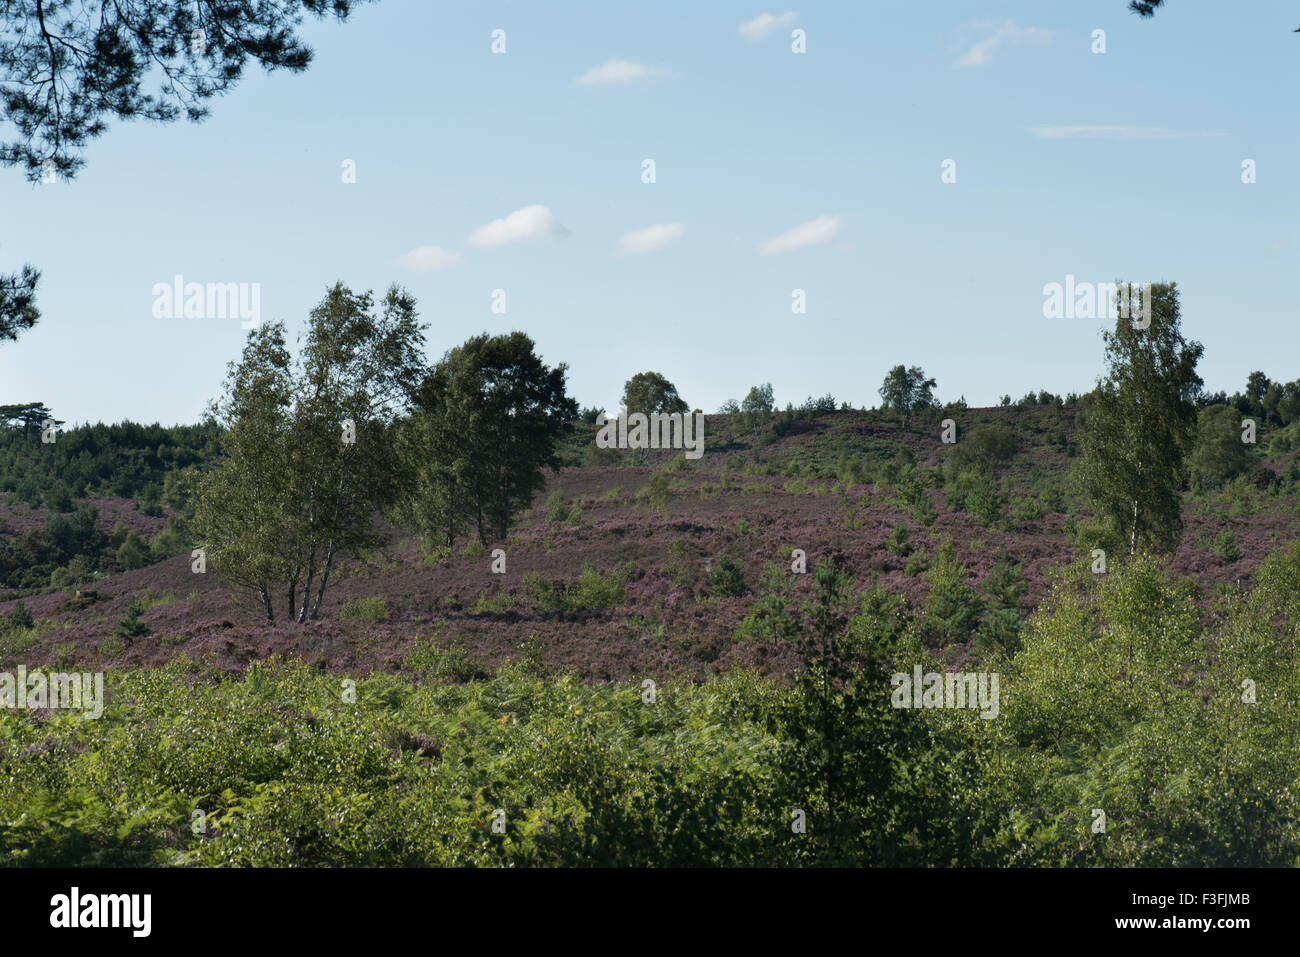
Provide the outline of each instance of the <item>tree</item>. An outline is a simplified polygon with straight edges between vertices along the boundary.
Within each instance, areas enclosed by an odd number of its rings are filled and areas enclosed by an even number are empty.
[[[211,416],[225,427],[221,440],[225,458],[204,477],[199,486],[194,527],[197,541],[217,574],[230,583],[257,593],[269,622],[275,619],[271,594],[273,587],[289,578],[288,530],[292,479],[283,460],[288,442],[290,408],[293,397],[293,384],[283,322],[266,323],[250,333],[239,364],[231,363],[223,397],[212,405]],[[292,619],[297,612],[291,599],[287,612]]]
[[[39,435],[45,422],[51,422],[57,426],[64,424],[64,420],[54,419],[51,410],[41,402],[9,405],[0,405],[0,428],[7,428],[22,432],[23,436]]]
[[[35,293],[41,274],[29,265],[24,265],[20,274],[0,275],[0,341],[17,339],[21,333],[33,327],[40,318],[40,313],[35,304]]]
[[[27,179],[37,183],[48,172],[71,180],[85,163],[80,154],[90,140],[105,132],[109,118],[173,121],[183,113],[195,123],[207,115],[206,101],[234,88],[250,58],[270,72],[281,68],[300,73],[309,66],[313,52],[296,34],[305,13],[345,21],[364,0],[197,0],[186,3],[158,0],[9,0],[3,4],[4,26],[0,33],[0,115],[17,131],[17,138],[0,143],[0,164],[25,167]],[[26,265],[19,274],[0,275],[0,340],[14,339],[40,318],[33,301],[39,273]],[[144,87],[157,78],[156,92]]]
[[[417,392],[416,413],[401,433],[404,453],[413,463],[413,484],[400,512],[414,521],[427,540],[451,544],[466,522],[475,522],[480,541],[486,544],[488,531],[504,539],[513,516],[546,484],[542,468],[559,469],[556,445],[577,413],[577,403],[565,394],[566,364],[549,369],[535,353],[532,339],[518,330],[505,336],[479,335],[447,353],[426,377]]]
[[[625,384],[623,399],[623,406],[629,413],[636,412],[645,414],[656,413],[685,413],[689,411],[689,406],[679,395],[676,387],[660,373],[648,371],[632,376]]]
[[[740,406],[740,411],[748,415],[765,414],[770,413],[774,406],[774,394],[771,382],[760,385],[754,385],[749,391]]]
[[[1196,439],[1190,462],[1190,477],[1195,488],[1201,491],[1216,489],[1234,477],[1247,473],[1254,466],[1254,459],[1247,444],[1242,440],[1241,417],[1237,410],[1225,405],[1210,405],[1200,411]]]
[[[924,634],[942,647],[967,640],[980,620],[984,607],[980,595],[966,582],[967,570],[950,539],[945,539],[939,548],[934,566],[927,574],[930,587],[924,622]]]
[[[404,474],[392,434],[398,417],[406,412],[422,367],[423,327],[417,323],[414,299],[399,287],[391,286],[377,311],[371,292],[359,296],[338,282],[311,313],[305,344],[296,366],[291,367],[281,322],[251,332],[240,364],[232,368],[224,399],[214,406],[214,417],[226,427],[224,439],[227,456],[203,481],[194,525],[219,575],[255,591],[264,603],[268,620],[274,620],[271,588],[285,587],[290,617],[300,622],[317,617],[336,557],[377,543],[382,539],[374,520],[377,511],[394,505],[402,489]]]
[[[1197,416],[1196,401],[1203,383],[1195,369],[1204,349],[1199,342],[1186,342],[1181,334],[1178,292],[1175,283],[1152,285],[1149,328],[1140,329],[1124,310],[1113,331],[1105,334],[1107,371],[1085,403],[1081,471],[1082,488],[1103,520],[1129,541],[1130,555],[1143,545],[1163,549],[1174,546],[1181,533],[1181,491],[1187,479],[1187,459],[1195,439]]]
[[[909,368],[899,365],[889,371],[878,391],[884,403],[884,407],[898,412],[903,426],[908,427],[913,411],[935,407],[936,403],[931,391],[936,385],[935,380],[926,378],[921,368],[915,365]]]
[[[1129,9],[1143,18],[1149,18],[1153,16],[1157,9],[1163,7],[1167,0],[1132,0],[1129,4]],[[1300,33],[1300,28],[1297,28],[1294,32]]]

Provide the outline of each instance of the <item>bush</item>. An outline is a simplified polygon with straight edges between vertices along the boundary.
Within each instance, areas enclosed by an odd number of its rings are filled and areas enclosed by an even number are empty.
[[[1241,555],[1233,531],[1225,530],[1214,538],[1213,547],[1214,554],[1225,563],[1233,563],[1240,559]]]
[[[1027,496],[1019,501],[1014,511],[1014,516],[1017,522],[1028,524],[1036,522],[1043,517],[1043,509],[1038,499],[1031,496]]]
[[[150,555],[149,546],[139,534],[133,530],[131,530],[116,552],[115,559],[117,564],[121,569],[129,571],[144,567],[149,563]]]
[[[663,470],[657,470],[652,473],[643,489],[643,493],[653,508],[661,510],[666,510],[672,499],[672,493],[670,489],[668,475]]]
[[[914,577],[923,573],[929,569],[929,561],[921,552],[916,552],[908,557],[904,572],[907,577]]]
[[[980,476],[972,485],[965,499],[965,509],[984,525],[995,523],[1002,517],[1002,501],[994,482],[986,476]]]
[[[724,557],[718,561],[716,566],[711,569],[708,579],[708,589],[710,594],[719,597],[735,597],[745,594],[746,590],[743,572],[743,563]]]
[[[113,633],[113,637],[118,640],[126,647],[130,647],[135,638],[150,635],[150,629],[146,624],[138,620],[139,616],[145,609],[144,603],[139,599],[133,599],[128,605],[127,612],[125,616],[118,621]]]
[[[910,534],[907,526],[900,524],[893,528],[886,542],[886,550],[890,553],[904,558],[911,553]]]
[[[931,525],[935,519],[935,511],[927,491],[914,470],[909,468],[900,476],[897,486],[897,490],[900,502],[912,519],[925,526]]]
[[[339,614],[341,620],[358,619],[376,621],[387,618],[389,613],[386,598],[382,596],[366,598],[353,597],[349,598],[345,603]]]
[[[978,594],[966,583],[967,571],[951,540],[945,540],[938,550],[935,563],[927,575],[930,589],[924,622],[925,635],[932,640],[945,645],[966,641],[974,630],[983,610],[983,604]]]
[[[7,614],[0,618],[0,634],[27,630],[34,627],[35,622],[23,601],[19,600]]]
[[[547,519],[550,523],[563,523],[570,517],[571,507],[561,491],[557,489],[549,495],[546,501]]]
[[[1242,441],[1241,414],[1234,408],[1224,405],[1210,405],[1200,411],[1195,445],[1190,458],[1189,465],[1193,487],[1200,493],[1217,489],[1232,479],[1249,472],[1254,464],[1254,456],[1249,445]]]

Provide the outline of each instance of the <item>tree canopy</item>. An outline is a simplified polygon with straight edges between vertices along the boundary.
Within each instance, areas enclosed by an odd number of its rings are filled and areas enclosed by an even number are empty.
[[[183,114],[193,122],[208,115],[207,101],[234,88],[250,59],[268,70],[304,71],[313,53],[296,32],[306,15],[343,21],[366,0],[193,0],[184,4],[165,0],[6,0],[0,24],[0,117],[13,129],[8,139],[0,140],[0,165],[21,166],[32,183],[51,173],[70,181],[84,165],[82,153],[90,140],[105,133],[109,120],[143,118],[168,123]],[[40,315],[34,304],[39,272],[26,264],[18,274],[0,275],[0,343],[34,327]]]

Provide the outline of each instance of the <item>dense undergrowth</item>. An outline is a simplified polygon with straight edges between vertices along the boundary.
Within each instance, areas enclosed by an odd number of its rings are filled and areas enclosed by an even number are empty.
[[[1114,564],[1107,575],[1092,575],[1085,564],[1066,568],[1013,654],[991,651],[979,668],[1000,674],[999,713],[988,720],[972,710],[895,708],[890,702],[890,674],[930,666],[921,640],[924,622],[877,590],[851,595],[846,577],[829,562],[816,570],[816,599],[791,614],[804,668],[792,683],[779,685],[741,672],[694,685],[595,685],[542,673],[533,653],[480,680],[428,641],[415,648],[401,673],[348,679],[291,662],[254,662],[239,679],[219,678],[203,663],[179,659],[165,668],[109,674],[111,700],[98,721],[63,712],[0,711],[0,859],[11,865],[885,865],[1300,865],[1300,734],[1299,701],[1300,544],[1262,563],[1251,588],[1199,608],[1194,586],[1146,557]]]

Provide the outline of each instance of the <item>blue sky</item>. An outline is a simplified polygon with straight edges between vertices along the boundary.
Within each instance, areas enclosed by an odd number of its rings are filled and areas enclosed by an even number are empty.
[[[1300,315],[1290,281],[1300,273],[1300,135],[1295,121],[1300,17],[1294,2],[1256,2],[1239,15],[1210,0],[1176,0],[1149,22],[1128,13],[1124,0],[1069,4],[1031,2],[803,3],[780,7],[728,2],[443,4],[381,0],[344,25],[312,22],[304,31],[317,56],[306,74],[250,72],[202,124],[116,123],[86,151],[87,166],[73,183],[28,184],[17,169],[0,169],[0,272],[31,262],[43,269],[40,325],[0,351],[0,402],[45,401],[65,421],[197,422],[247,335],[237,319],[155,319],[153,285],[173,281],[260,283],[262,320],[285,319],[293,333],[333,281],[379,292],[396,280],[418,297],[431,360],[477,332],[527,331],[548,363],[568,362],[570,391],[580,403],[616,409],[624,380],[649,368],[668,375],[691,405],[708,410],[769,380],[780,405],[825,393],[869,407],[889,366],[916,363],[938,380],[938,397],[985,405],[1043,388],[1060,393],[1089,389],[1102,368],[1101,320],[1043,318],[1043,285],[1066,280],[1178,280],[1186,335],[1206,344],[1200,371],[1210,389],[1239,390],[1253,368],[1287,381],[1300,376]],[[792,289],[806,290],[807,314],[791,313]],[[805,30],[807,53],[791,52],[791,30]],[[956,160],[957,183],[941,183],[943,160]],[[506,314],[491,312],[493,289],[506,290]],[[505,30],[506,54],[491,53],[492,30]],[[1243,160],[1256,161],[1257,183],[1242,184]],[[1092,53],[1094,29],[1106,30],[1106,53]],[[356,183],[342,183],[343,160],[356,161]],[[645,158],[656,161],[656,183],[641,182]]]

